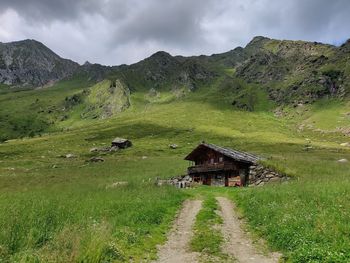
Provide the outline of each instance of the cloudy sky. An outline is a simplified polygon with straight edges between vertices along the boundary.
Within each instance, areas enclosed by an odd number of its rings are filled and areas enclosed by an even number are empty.
[[[110,65],[127,64],[136,62],[159,50],[164,50],[174,55],[192,55],[217,53],[230,50],[237,46],[245,46],[255,35],[261,35],[273,38],[317,41],[335,44],[340,44],[350,37],[350,0],[344,0],[0,0],[0,42],[6,42],[24,39],[35,39],[42,42],[61,56],[83,63],[87,60],[92,62]]]

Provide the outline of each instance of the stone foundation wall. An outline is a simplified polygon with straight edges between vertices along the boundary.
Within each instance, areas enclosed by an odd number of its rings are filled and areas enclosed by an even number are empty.
[[[262,165],[252,165],[254,166],[250,166],[249,172],[249,176],[248,185],[251,186],[261,186],[267,183],[272,182],[281,182],[289,180],[289,179],[290,178],[283,174],[280,174],[273,170],[269,168],[267,168]]]
[[[181,175],[183,176],[178,176],[170,178],[171,179],[162,180],[158,178],[156,180],[156,185],[160,186],[163,185],[172,185],[178,188],[185,188],[192,187],[192,184],[193,182],[191,177],[187,175]]]

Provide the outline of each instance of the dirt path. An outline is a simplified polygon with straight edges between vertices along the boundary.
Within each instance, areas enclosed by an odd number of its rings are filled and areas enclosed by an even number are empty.
[[[202,200],[188,200],[184,202],[183,207],[175,221],[173,228],[168,237],[168,241],[164,245],[159,248],[158,257],[160,258],[155,262],[162,263],[193,263],[197,262],[197,258],[198,254],[193,252],[189,252],[189,243],[191,239],[192,235],[192,227],[195,221],[195,217],[200,210],[202,206]]]
[[[225,241],[223,249],[225,253],[231,255],[239,262],[243,263],[247,262],[252,263],[269,263],[278,262],[280,256],[278,253],[274,253],[267,256],[260,253],[257,250],[254,246],[251,240],[243,230],[242,230],[240,221],[235,213],[233,203],[229,199],[222,197],[217,198],[220,208],[221,206],[222,217],[224,222],[223,224],[222,231]]]

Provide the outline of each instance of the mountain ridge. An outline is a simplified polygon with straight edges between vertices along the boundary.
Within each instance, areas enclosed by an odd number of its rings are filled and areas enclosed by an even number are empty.
[[[238,47],[226,52],[217,54],[183,57],[185,56],[173,56],[165,51],[159,51],[140,61],[129,65],[107,66],[99,64],[86,63],[82,65],[67,59],[63,59],[43,44],[35,40],[27,40],[5,43],[0,43],[0,83],[23,86],[41,86],[80,74],[86,75],[88,79],[97,82],[109,77],[113,81],[120,78],[128,85],[131,91],[139,89],[171,89],[185,86],[191,91],[202,84],[224,75],[226,70],[234,70],[234,77],[244,80],[248,83],[257,83],[268,92],[270,98],[280,104],[301,100],[308,103],[325,96],[345,97],[350,92],[350,69],[349,62],[350,44],[349,40],[339,47],[315,42],[271,39],[263,36],[256,36],[244,47]]]

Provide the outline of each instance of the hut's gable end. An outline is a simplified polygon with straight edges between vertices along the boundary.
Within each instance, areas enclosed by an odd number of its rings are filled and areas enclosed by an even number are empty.
[[[207,148],[203,150],[202,149],[201,154],[197,155],[194,161],[196,165],[207,164],[219,163],[224,161],[224,155],[220,153],[210,149]],[[226,157],[226,161],[232,161],[231,159],[227,158]]]
[[[241,162],[249,164],[255,164],[260,159],[256,156],[251,154],[230,149],[221,147],[211,144],[202,143],[193,150],[189,155],[185,157],[185,161],[186,160],[194,161],[196,165],[203,164],[217,163],[224,162]]]

